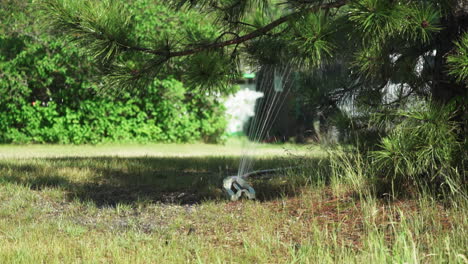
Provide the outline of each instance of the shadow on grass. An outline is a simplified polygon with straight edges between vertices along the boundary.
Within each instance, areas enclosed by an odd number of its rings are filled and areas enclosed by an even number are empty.
[[[118,204],[133,204],[139,202],[189,204],[194,204],[204,200],[215,200],[224,198],[224,194],[221,189],[222,180],[227,176],[236,174],[239,162],[239,157],[137,157],[133,158],[109,157],[67,157],[65,158],[55,158],[12,160],[0,160],[0,183],[5,182],[27,186],[33,190],[41,190],[45,188],[60,188],[65,192],[68,200],[91,201],[100,207],[105,206],[114,206]],[[278,181],[262,181],[254,184],[259,200],[268,200],[286,196],[295,196],[296,190],[286,179]],[[277,158],[260,158],[255,161],[255,169],[279,168],[298,164],[304,161],[298,158],[290,157],[279,157]],[[319,159],[307,161],[314,163]]]

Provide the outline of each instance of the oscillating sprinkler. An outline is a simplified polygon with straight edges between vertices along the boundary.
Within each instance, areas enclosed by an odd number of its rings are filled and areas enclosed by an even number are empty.
[[[247,183],[246,178],[251,177],[259,177],[263,175],[270,175],[274,173],[279,171],[283,171],[289,169],[298,168],[297,167],[288,167],[282,168],[261,170],[255,171],[238,176],[229,176],[223,180],[223,189],[227,195],[229,200],[236,201],[243,196],[251,200],[256,199],[256,194],[254,188]],[[276,175],[279,176],[285,176],[284,174],[282,175]]]
[[[226,193],[230,201],[236,201],[243,196],[251,200],[255,200],[255,190],[248,184],[246,180],[241,177],[243,176],[229,176],[223,180],[223,188]]]

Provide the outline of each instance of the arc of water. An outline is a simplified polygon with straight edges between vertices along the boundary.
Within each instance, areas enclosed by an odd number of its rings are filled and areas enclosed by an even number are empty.
[[[268,89],[272,90],[271,89],[271,85],[273,84],[273,80],[274,79],[270,78],[269,79],[272,67],[271,65],[266,65],[263,71],[261,81],[258,86],[260,91],[264,93],[264,97],[256,102],[257,114],[255,115],[249,128],[248,136],[252,139],[253,142],[248,142],[247,146],[243,146],[245,151],[239,169],[239,173],[240,175],[244,174],[245,170],[249,167],[252,160],[252,156],[255,149],[254,145],[258,143],[259,135],[258,137],[259,129],[264,121],[265,121],[266,107],[271,104],[272,97],[270,94]]]
[[[266,116],[263,120],[263,123],[257,135],[256,141],[258,141],[265,136],[267,132],[271,129],[281,109],[290,90],[288,86],[284,95],[278,91],[277,92],[274,86],[275,92],[273,98],[266,106],[267,108],[267,112]],[[284,76],[285,83],[289,83],[290,69],[286,68],[280,76]],[[253,159],[250,159],[250,162],[247,167],[247,172],[252,170],[253,163]],[[254,152],[258,149],[253,148]],[[275,73],[276,75],[276,68]]]
[[[243,148],[243,153],[241,162],[239,168],[238,173],[241,175],[244,171],[251,158],[249,157],[252,155],[253,145],[257,143],[256,135],[258,132],[259,122],[261,122],[262,118],[266,111],[264,109],[265,105],[261,104],[262,100],[269,100],[269,94],[266,89],[272,84],[272,78],[264,78],[270,71],[271,65],[265,66],[262,75],[261,83],[257,86],[261,92],[263,92],[264,97],[256,101],[256,106],[257,114],[254,116],[248,131],[248,137],[252,138],[253,143],[249,142],[246,143]]]
[[[250,128],[249,126],[248,134],[252,139],[253,142],[249,143],[245,146],[239,167],[238,174],[240,176],[251,170],[253,166],[253,156],[256,151],[256,144],[266,135],[273,125],[284,103],[286,98],[289,94],[291,83],[289,80],[291,75],[291,67],[282,67],[267,65],[264,69],[263,77],[258,87],[264,93],[264,97],[258,100],[257,103],[259,106],[258,114],[254,116]],[[280,91],[278,88],[278,81],[284,87],[284,91]],[[272,78],[267,78],[273,74]]]

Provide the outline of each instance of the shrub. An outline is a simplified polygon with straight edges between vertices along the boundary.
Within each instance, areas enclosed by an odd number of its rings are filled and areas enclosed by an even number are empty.
[[[460,123],[453,121],[457,113],[452,104],[444,106],[421,105],[409,110],[399,111],[396,115],[401,118],[389,134],[381,140],[380,149],[371,153],[374,159],[375,165],[379,169],[380,177],[392,183],[393,186],[399,188],[411,186],[419,186],[423,183],[435,186],[448,185],[451,191],[459,191],[463,180],[463,168],[466,161],[466,154],[463,150],[463,145],[458,136],[461,132]]]
[[[76,107],[66,104],[60,104],[53,101],[45,102],[37,101],[21,104],[7,104],[0,113],[0,141],[6,143],[72,143],[77,144],[119,141],[148,142],[188,142],[202,139],[211,142],[219,142],[223,137],[226,122],[224,118],[223,106],[214,97],[187,96],[186,91],[181,83],[173,79],[162,80],[155,80],[144,96],[133,97],[129,94],[122,95],[117,101],[98,96],[81,100]],[[171,94],[165,96],[160,94]],[[70,94],[66,96],[74,96]]]
[[[62,39],[54,39],[39,30],[28,1],[15,1],[0,9],[0,15],[5,23],[0,23],[0,143],[73,143],[77,144],[116,141],[159,142],[185,142],[199,140],[218,142],[223,139],[225,123],[223,105],[214,96],[199,92],[193,93],[174,77],[167,76],[156,79],[143,89],[130,92],[116,91],[109,87],[107,95],[101,92],[106,84],[96,77],[99,69],[91,63],[92,59]],[[132,4],[132,8],[146,10],[143,14],[135,18],[135,34],[142,37],[149,36],[148,32],[158,28],[161,34],[170,34],[177,35],[178,23],[194,23],[187,13],[178,13],[154,1],[139,0]],[[154,40],[145,38],[143,42],[149,45]],[[140,58],[134,57],[135,64]],[[209,25],[201,28],[209,29]]]

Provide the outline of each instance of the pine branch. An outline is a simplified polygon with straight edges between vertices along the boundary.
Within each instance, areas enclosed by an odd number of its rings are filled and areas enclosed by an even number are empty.
[[[170,58],[190,55],[204,51],[212,49],[221,48],[227,46],[240,44],[261,36],[264,35],[275,28],[302,13],[307,12],[314,12],[319,10],[324,9],[338,8],[346,4],[349,0],[343,0],[335,2],[321,5],[308,8],[282,17],[263,27],[257,29],[245,35],[241,36],[225,41],[221,42],[217,42],[206,44],[196,48],[173,52],[167,50],[163,51],[139,47],[127,47],[130,49],[146,53],[153,54]]]

